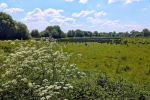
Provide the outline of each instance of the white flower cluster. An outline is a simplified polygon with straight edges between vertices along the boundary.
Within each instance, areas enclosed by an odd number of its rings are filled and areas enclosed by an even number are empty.
[[[54,42],[48,42],[51,40],[45,39],[45,41],[39,41],[31,40],[27,42],[28,41],[23,41],[19,42],[19,40],[14,40],[16,41],[11,44],[17,45],[21,45],[20,46],[13,50],[16,51],[5,58],[8,58],[3,62],[4,64],[0,67],[5,68],[6,68],[3,75],[2,73],[2,80],[9,80],[11,76],[12,81],[6,81],[2,83],[3,90],[7,90],[10,85],[12,86],[12,89],[16,87],[14,85],[20,84],[18,83],[22,82],[25,86],[23,87],[27,87],[30,89],[34,89],[34,93],[41,97],[41,100],[48,99],[52,98],[55,93],[55,95],[59,94],[58,90],[61,89],[67,90],[70,89],[74,89],[72,88],[74,87],[69,84],[63,83],[67,82],[70,78],[75,77],[77,78],[85,75],[85,73],[79,71],[75,64],[70,64],[72,65],[68,66],[67,58],[68,60],[72,54],[68,55],[62,51],[61,46],[58,50],[55,48],[59,48],[59,45]],[[52,82],[55,85],[51,85]],[[60,61],[62,62],[60,64],[59,60]],[[41,38],[41,40],[43,39],[45,38]],[[35,81],[34,83],[32,82]]]

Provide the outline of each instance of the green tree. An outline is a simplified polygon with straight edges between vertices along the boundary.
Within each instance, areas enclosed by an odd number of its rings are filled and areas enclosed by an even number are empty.
[[[31,38],[31,34],[30,36],[29,31],[27,27],[24,23],[19,22],[15,22],[17,23],[17,29],[15,37],[17,39],[30,39]]]
[[[98,32],[96,31],[94,31],[95,36],[98,36]]]
[[[84,35],[83,31],[82,31],[79,29],[77,29],[76,32],[76,37],[84,37]]]
[[[84,31],[84,36],[89,37],[91,35],[86,31]]]
[[[72,33],[72,30],[69,30],[67,33],[67,37],[74,37]]]
[[[49,36],[52,36],[54,38],[61,38],[62,34],[61,36],[62,32],[62,31],[59,26],[55,25],[56,26],[49,26],[45,29],[48,31],[49,31]],[[46,31],[46,33],[47,33],[47,32]]]
[[[3,12],[0,12],[0,39],[14,39],[15,37],[15,35],[17,28],[16,22],[13,20],[11,16]]]
[[[92,32],[90,31],[88,31],[90,37],[92,37]]]
[[[40,32],[41,37],[49,37],[50,36],[50,32],[47,30],[43,30],[45,31]]]
[[[62,30],[61,33],[61,38],[66,38],[67,37],[67,33],[66,35]]]
[[[142,30],[144,31],[142,31],[145,37],[150,36],[150,33],[148,29],[146,28],[144,29]]]
[[[38,30],[36,29],[31,31],[31,36],[35,38],[40,38],[40,34]]]

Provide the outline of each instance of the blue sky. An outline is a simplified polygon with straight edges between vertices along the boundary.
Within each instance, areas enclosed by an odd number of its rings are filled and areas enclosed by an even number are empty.
[[[69,30],[73,30],[80,29],[86,31],[90,31],[95,32],[93,31],[104,32],[110,32],[114,31],[119,32],[124,32],[128,31],[129,32],[132,30],[141,31],[145,28],[146,28],[150,29],[150,0],[0,0],[0,11],[3,12],[10,14],[14,20],[25,23],[30,31],[33,29],[38,29],[39,31],[43,31],[48,26],[59,25],[61,29],[65,32]]]

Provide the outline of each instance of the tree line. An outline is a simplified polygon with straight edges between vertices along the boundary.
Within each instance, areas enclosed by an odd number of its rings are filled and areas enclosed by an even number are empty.
[[[140,32],[133,30],[129,33],[127,32],[122,32],[116,33],[115,31],[113,32],[107,32],[109,33],[104,32],[100,32],[94,31],[95,32],[87,31],[83,31],[79,29],[75,30],[70,30],[66,33],[63,32],[58,25],[52,26],[47,26],[45,30],[40,32],[36,29],[35,29],[30,32],[29,31],[27,27],[24,23],[18,22],[12,19],[12,17],[10,15],[3,12],[0,12],[0,39],[31,39],[33,36],[33,38],[48,37],[58,38],[75,37],[149,37],[150,35],[150,31],[146,28],[141,31],[143,32]]]

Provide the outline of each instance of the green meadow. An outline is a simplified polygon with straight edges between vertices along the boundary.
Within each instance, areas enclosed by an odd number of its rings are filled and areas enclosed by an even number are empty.
[[[86,42],[87,45],[84,44],[86,43],[78,42],[77,43],[71,42],[58,42],[60,43],[58,44],[62,46],[64,51],[69,53],[73,52],[75,54],[71,57],[74,59],[71,59],[71,63],[76,62],[80,69],[85,70],[95,71],[97,72],[106,71],[106,73],[110,76],[114,76],[114,75],[123,77],[124,78],[131,82],[135,83],[139,83],[140,82],[149,86],[150,86],[150,44],[147,44],[150,40],[149,38],[123,38],[122,42],[123,41],[128,41],[126,45],[122,43],[123,44],[114,44],[116,43],[111,44],[94,42]],[[81,58],[79,60],[77,56],[79,54],[82,54]],[[64,46],[65,44],[65,48]]]
[[[5,100],[69,100],[105,100],[103,99],[112,100],[127,100],[131,99],[136,100],[148,100],[150,97],[150,92],[149,88],[150,84],[149,77],[150,79],[150,57],[149,59],[150,39],[148,38],[122,38],[122,41],[118,43],[111,42],[107,43],[89,42],[57,42],[53,39],[47,38],[42,38],[39,40],[8,40],[0,41],[0,99]]]

